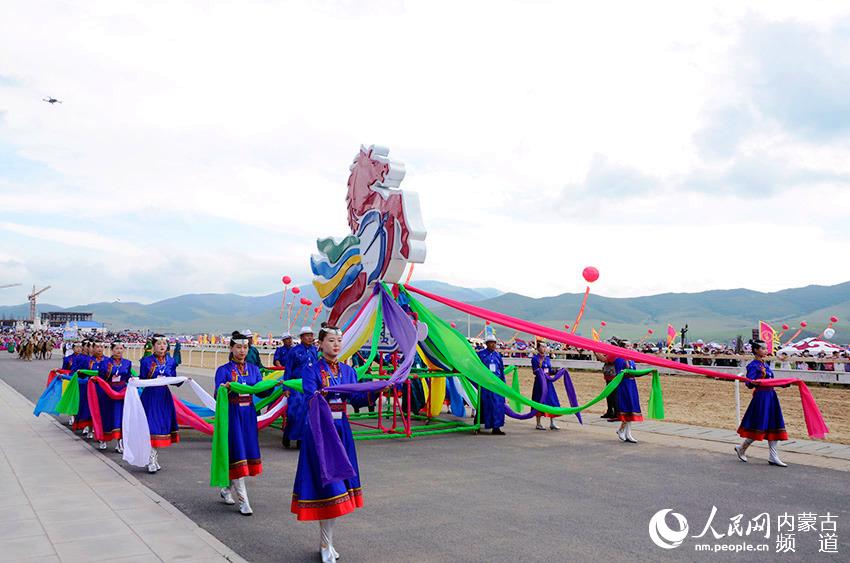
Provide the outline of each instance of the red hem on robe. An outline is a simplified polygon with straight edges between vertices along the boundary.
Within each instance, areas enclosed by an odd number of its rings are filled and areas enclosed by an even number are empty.
[[[629,413],[617,412],[616,420],[627,422],[635,422],[644,421],[642,413]]]
[[[92,419],[84,420],[79,421],[75,418],[74,422],[71,427],[73,431],[79,431],[84,429],[88,426],[92,430]]]
[[[164,448],[179,443],[180,440],[178,432],[173,432],[168,435],[152,435],[150,441],[152,447],[157,448]]]
[[[297,520],[302,521],[310,521],[336,518],[352,512],[355,510],[364,506],[362,491],[360,488],[353,490],[349,490],[346,494],[340,495],[340,498],[330,499],[321,499],[306,501],[298,501],[293,494],[291,505],[291,512],[297,515]]]
[[[752,430],[739,427],[737,433],[742,437],[752,439],[756,441],[765,440],[774,441],[772,440],[784,441],[789,439],[785,429],[773,429],[764,431],[758,430]]]
[[[113,440],[118,440],[122,438],[122,429],[116,429],[109,431],[104,431],[102,437],[102,441],[107,442]]]
[[[259,459],[253,459],[251,460],[241,460],[230,464],[229,471],[229,478],[232,480],[248,476],[256,476],[262,474],[262,461]]]

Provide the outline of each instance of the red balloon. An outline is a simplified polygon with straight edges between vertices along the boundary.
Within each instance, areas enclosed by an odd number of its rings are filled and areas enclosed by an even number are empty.
[[[282,282],[287,285],[291,283],[292,280],[290,276],[286,275],[282,277]]]
[[[321,311],[321,307],[316,307],[315,309],[314,307],[314,312],[317,313],[319,313]]]
[[[456,328],[456,326],[457,326],[455,322],[451,322],[450,325],[452,328]]]
[[[805,321],[803,321],[800,323],[800,327],[803,328],[807,327],[807,322]]]
[[[571,328],[570,327],[570,325],[568,324],[564,324],[564,328],[567,329]]]
[[[839,321],[838,317],[834,316],[831,316],[830,318],[830,322],[832,323],[836,323]]]
[[[650,335],[654,334],[654,333],[653,329],[648,329],[648,334]]]
[[[312,306],[312,300],[308,299],[306,299],[306,301],[305,305],[308,306]]]
[[[491,324],[490,321],[486,321],[485,324],[487,326],[489,326]]]
[[[301,305],[307,305],[309,300],[307,298],[303,297],[300,300]]]
[[[599,272],[597,268],[589,266],[584,269],[582,273],[583,277],[588,283],[592,283],[598,280],[599,276]]]
[[[300,288],[296,286],[292,288],[292,293],[295,294],[299,294],[300,292]]]
[[[601,321],[600,324],[600,326],[604,327],[608,325],[607,324],[605,321]]]
[[[783,330],[788,330],[790,328],[789,325],[785,324],[783,324],[782,327]]]

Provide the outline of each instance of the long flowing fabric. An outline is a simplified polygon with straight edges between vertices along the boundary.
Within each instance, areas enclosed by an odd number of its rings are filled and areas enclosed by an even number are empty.
[[[33,414],[38,417],[42,412],[46,412],[50,414],[58,414],[57,406],[62,398],[62,377],[54,377],[36,403]]]
[[[823,438],[828,431],[821,412],[803,380],[793,378],[750,380],[744,377],[718,372],[699,366],[685,364],[619,347],[603,342],[596,342],[592,340],[561,331],[444,297],[410,286],[403,288],[453,308],[507,327],[533,334],[552,340],[580,348],[655,366],[702,375],[718,379],[743,381],[758,386],[779,386],[796,385],[800,392],[804,417],[809,435],[815,438]],[[418,309],[425,309],[418,302]],[[411,299],[411,304],[416,300]]]
[[[119,391],[112,389],[110,385],[99,377],[94,376],[89,379],[89,384],[87,387],[87,397],[92,418],[92,426],[96,440],[103,440],[103,431],[99,398],[97,392],[99,386],[109,398],[115,400],[124,400],[126,388]]]
[[[323,487],[333,482],[352,478],[356,476],[355,472],[335,426],[331,410],[326,400],[322,394],[316,392],[310,399],[308,405],[308,425],[313,438],[318,462],[320,480]]]
[[[123,459],[132,465],[142,467],[148,464],[151,450],[150,439],[150,432],[144,408],[138,392],[140,388],[153,387],[172,385],[186,381],[189,378],[182,376],[176,377],[160,377],[153,379],[142,380],[138,378],[132,378],[128,381],[125,396],[122,424],[122,434],[124,451]]]
[[[58,414],[75,415],[78,413],[79,407],[79,383],[80,379],[77,371],[71,377],[68,385],[56,407],[56,411]]]
[[[215,405],[215,419],[212,443],[212,451],[210,471],[210,487],[228,487],[230,482],[229,473],[229,452],[228,437],[229,433],[228,396],[228,389],[222,384],[217,390]],[[247,385],[234,382],[230,382],[230,391],[239,394],[253,394],[262,393],[272,389],[280,383],[274,380],[265,380],[253,385]]]

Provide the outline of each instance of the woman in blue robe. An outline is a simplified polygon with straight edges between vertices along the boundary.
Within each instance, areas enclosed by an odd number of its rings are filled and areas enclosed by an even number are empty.
[[[318,352],[313,345],[314,335],[312,328],[304,325],[299,332],[300,343],[292,348],[288,355],[284,375],[284,380],[302,379],[308,373],[312,371],[318,359]],[[296,449],[303,438],[307,408],[304,394],[295,390],[289,390],[288,402],[286,409],[286,422],[283,433],[282,442],[284,448],[289,449],[292,441],[296,441]]]
[[[748,388],[754,388],[752,399],[742,419],[737,433],[744,439],[742,443],[735,447],[736,454],[742,462],[747,462],[746,450],[754,441],[767,439],[769,448],[769,464],[774,466],[783,467],[788,467],[778,456],[777,447],[778,441],[787,440],[788,436],[785,428],[784,419],[778,397],[774,388],[757,386],[747,383]],[[755,359],[747,365],[746,377],[751,380],[773,379],[774,375],[769,362],[764,360],[768,355],[768,348],[763,340],[750,340]]]
[[[347,514],[363,506],[363,500],[355,445],[347,414],[345,395],[322,390],[328,386],[357,383],[356,372],[352,367],[336,361],[342,345],[342,330],[324,324],[318,335],[323,357],[306,372],[302,380],[305,398],[310,401],[318,393],[324,394],[332,411],[334,428],[339,436],[355,474],[351,479],[333,481],[323,487],[320,475],[319,459],[309,419],[306,424],[293,489],[291,509],[300,521],[318,520],[320,524],[321,540],[320,550],[323,563],[333,563],[339,556],[333,546],[333,529],[336,518]]]
[[[83,437],[93,439],[94,435],[92,427],[92,422],[88,399],[87,387],[89,383],[88,377],[78,377],[79,393],[79,408],[72,427],[75,430],[81,429]],[[104,344],[101,342],[89,342],[89,350],[92,355],[86,355],[84,360],[84,366],[77,368],[95,371],[99,371],[101,365],[105,360],[103,353]]]
[[[551,364],[551,361],[548,355],[548,345],[540,339],[537,343],[537,354],[532,357],[531,362],[533,371],[535,375],[533,386],[532,395],[532,400],[554,407],[560,407],[560,403],[555,388],[554,383],[545,377],[542,378],[538,376],[538,370],[542,370],[544,375],[554,375],[555,371]],[[558,415],[546,414],[545,416],[550,419],[550,430],[559,430],[559,428],[555,423],[555,419]],[[541,418],[544,413],[536,412],[536,430],[546,430],[541,423]],[[542,397],[545,389],[545,398]]]
[[[638,390],[634,377],[624,376],[614,393],[616,397],[616,408],[614,420],[618,420],[622,422],[617,432],[618,437],[622,442],[637,443],[631,432],[631,426],[633,422],[643,421]],[[621,358],[615,358],[614,363],[615,374],[619,374],[626,369],[633,369],[627,361]],[[615,344],[623,348],[626,343],[616,340]]]
[[[171,392],[169,386],[145,387],[141,395],[141,402],[145,410],[150,433],[151,451],[149,463],[147,467],[149,473],[155,473],[162,468],[158,462],[158,449],[168,447],[179,442],[179,437],[176,413]],[[153,379],[161,377],[177,377],[176,365],[172,357],[167,354],[169,346],[165,336],[158,334],[152,337],[152,355],[141,358],[139,375],[140,379]]]
[[[81,343],[75,342],[72,346],[72,353],[69,355],[64,357],[61,369],[68,371],[74,371],[74,366],[78,356],[80,356],[82,349]]]
[[[239,394],[228,391],[228,439],[230,487],[220,489],[220,495],[226,504],[235,505],[234,494],[238,498],[240,513],[247,516],[253,514],[248,498],[244,477],[262,474],[262,463],[258,439],[257,414],[251,394]],[[249,337],[237,331],[233,331],[230,342],[230,361],[216,369],[214,396],[217,396],[218,388],[223,384],[229,391],[231,382],[254,386],[262,381],[262,374],[257,366],[246,361],[250,345]]]
[[[111,399],[98,385],[96,389],[97,393],[103,434],[103,438],[98,445],[99,450],[106,450],[108,441],[117,440],[115,451],[123,454],[122,427],[124,401]],[[108,384],[115,391],[126,390],[127,382],[131,376],[131,360],[123,359],[124,345],[117,340],[110,345],[111,357],[101,363],[98,377]]]
[[[501,430],[505,423],[505,398],[497,393],[480,386],[479,394],[480,408],[480,422],[484,424],[485,429],[492,429],[492,435],[502,435],[506,434]],[[497,342],[495,335],[490,334],[485,339],[486,349],[478,351],[478,355],[483,364],[501,381],[505,381],[503,360],[501,354],[496,350]]]

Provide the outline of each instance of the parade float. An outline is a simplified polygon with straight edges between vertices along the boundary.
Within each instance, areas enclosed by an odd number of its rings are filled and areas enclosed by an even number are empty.
[[[426,234],[417,193],[400,189],[405,176],[404,164],[389,157],[389,149],[376,146],[362,146],[351,165],[346,195],[348,230],[343,236],[320,238],[310,264],[321,303],[317,308],[293,286],[286,327],[295,325],[303,310],[308,324],[324,309],[330,323],[344,328],[341,360],[351,360],[358,373],[358,383],[326,387],[326,390],[365,395],[367,400],[363,407],[374,406],[374,412],[350,413],[356,439],[399,438],[476,430],[478,419],[469,420],[467,408],[478,414],[479,390],[484,388],[506,398],[508,415],[522,420],[540,413],[559,416],[576,415],[614,392],[624,377],[652,377],[648,414],[650,418],[664,418],[658,367],[729,381],[744,381],[756,386],[782,387],[794,384],[799,389],[808,435],[821,439],[828,431],[824,419],[804,381],[794,378],[751,381],[745,378],[646,354],[576,334],[592,284],[600,275],[594,267],[585,268],[583,274],[588,284],[581,307],[573,324],[560,330],[481,308],[417,288],[410,280],[414,265],[423,263],[426,256]],[[427,308],[422,297],[490,323],[558,343],[641,364],[649,369],[622,370],[597,396],[584,403],[579,402],[566,369],[552,375],[537,369],[533,376],[562,382],[570,406],[553,407],[522,395],[515,366],[508,371],[504,382],[483,365],[466,337]],[[180,423],[215,436],[223,431],[215,413],[222,405],[192,381],[200,406],[174,399]],[[78,386],[58,382],[93,374],[67,374],[50,381],[35,412],[74,414],[74,394]],[[268,407],[258,421],[258,426],[266,427],[285,414],[284,386],[299,389],[299,380],[284,381],[279,369],[265,372],[268,387],[279,386],[270,398],[254,401],[258,412]],[[125,409],[125,431],[144,433],[144,417],[126,418],[138,408]],[[283,321],[290,276],[283,276],[284,292],[280,316]],[[451,416],[440,416],[447,397]],[[292,309],[296,298],[300,305],[293,320]]]

